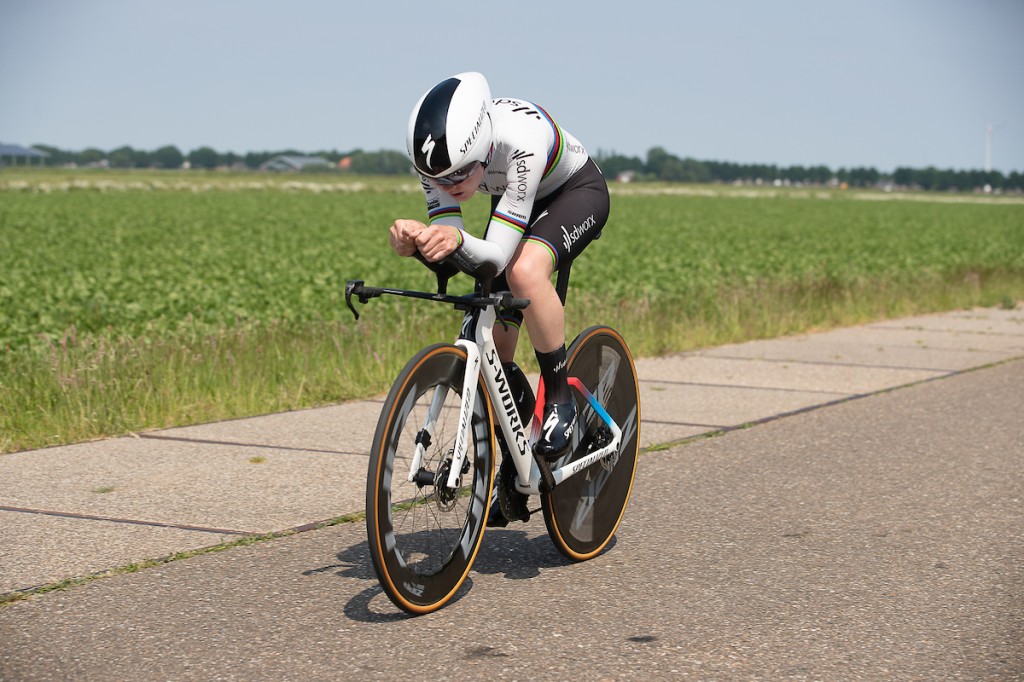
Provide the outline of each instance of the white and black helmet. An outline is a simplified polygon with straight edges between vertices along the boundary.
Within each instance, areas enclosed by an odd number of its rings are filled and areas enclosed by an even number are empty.
[[[474,71],[456,75],[441,82],[420,98],[410,116],[407,135],[407,152],[418,172],[432,178],[439,178],[464,169],[477,162],[487,164],[492,144],[491,99],[489,86],[484,76]]]

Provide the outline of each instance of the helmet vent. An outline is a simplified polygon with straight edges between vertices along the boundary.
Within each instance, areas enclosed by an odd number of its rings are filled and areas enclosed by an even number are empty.
[[[448,151],[446,124],[449,109],[455,92],[461,81],[456,78],[450,78],[435,86],[425,97],[420,107],[413,132],[413,144],[414,164],[421,170],[433,175],[441,173],[450,167],[451,163]]]

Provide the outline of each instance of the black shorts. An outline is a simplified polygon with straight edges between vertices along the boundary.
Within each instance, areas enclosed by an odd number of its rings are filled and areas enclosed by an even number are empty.
[[[553,269],[557,270],[574,259],[594,240],[598,238],[609,217],[609,190],[603,175],[595,162],[591,159],[552,194],[535,202],[523,239],[537,243],[546,248],[552,257]],[[494,283],[494,291],[509,290],[505,274],[501,273]],[[504,310],[500,317],[505,321],[519,326],[522,314],[506,315]],[[496,208],[501,196],[494,196],[492,200],[492,211]]]
[[[609,191],[603,175],[595,162],[591,159],[550,196],[536,200],[523,239],[537,243],[546,248],[552,256],[554,270],[578,256],[590,242],[597,238],[608,219],[609,211]],[[491,204],[492,213],[502,196],[493,196]]]

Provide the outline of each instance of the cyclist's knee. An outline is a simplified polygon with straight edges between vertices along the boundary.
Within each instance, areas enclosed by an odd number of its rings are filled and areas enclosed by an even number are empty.
[[[550,254],[541,247],[527,244],[516,256],[506,270],[506,274],[509,285],[513,293],[520,295],[535,289],[539,286],[548,283],[553,270],[553,266]]]

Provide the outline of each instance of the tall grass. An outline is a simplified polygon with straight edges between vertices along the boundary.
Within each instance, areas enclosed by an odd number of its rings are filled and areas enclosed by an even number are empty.
[[[383,231],[391,217],[421,214],[420,197],[392,186],[378,192],[325,193],[269,188],[195,192],[176,188],[106,192],[77,189],[53,193],[7,192],[0,203],[0,364],[0,451],[18,450],[155,428],[295,409],[373,395],[386,389],[405,360],[425,343],[454,338],[459,315],[439,304],[379,299],[362,308],[358,324],[344,308],[340,291],[346,278],[425,290],[433,279],[414,262],[389,255]],[[650,355],[904,315],[982,305],[1012,305],[1024,297],[1024,207],[1017,204],[953,205],[913,202],[860,202],[842,198],[651,197],[621,194],[614,197],[612,222],[575,266],[567,316],[568,334],[600,321],[620,329],[637,355]],[[486,209],[476,202],[467,211],[478,221]],[[521,363],[532,369],[533,353],[519,352]]]
[[[397,358],[407,353],[421,334],[445,339],[450,333],[437,320],[410,310],[399,317],[368,318],[359,325],[339,322],[285,322],[257,323],[221,331],[140,338],[68,335],[48,345],[10,349],[0,355],[0,375],[5,378],[0,404],[0,445],[7,450],[92,439],[106,435],[307,407],[362,397],[384,387],[393,379]]]

